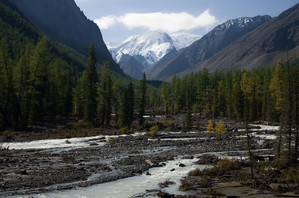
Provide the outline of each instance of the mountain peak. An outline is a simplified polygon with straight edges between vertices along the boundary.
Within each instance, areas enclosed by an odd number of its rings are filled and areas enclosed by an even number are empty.
[[[145,67],[153,64],[160,60],[164,56],[170,51],[175,48],[178,50],[188,46],[201,37],[194,34],[184,33],[180,33],[172,34],[171,36],[166,33],[162,32],[158,32],[154,31],[155,32],[148,32],[144,34],[132,36],[127,39],[117,46],[107,45],[114,59],[119,63],[123,55],[127,54],[131,56],[135,56],[139,55],[144,57],[147,60],[143,64]]]
[[[114,48],[110,48],[110,52],[111,52],[115,60],[118,62],[121,60],[122,56],[126,54],[131,56],[135,56],[140,55],[146,58],[146,62],[142,64],[144,64],[144,66],[148,66],[156,62],[160,59],[172,49],[174,48],[173,40],[171,38],[168,34],[159,32],[149,32],[147,33],[142,35],[138,35],[132,36],[127,39],[118,46]]]
[[[251,17],[241,17],[236,19],[232,19],[225,22],[217,26],[213,31],[224,31],[231,28],[239,29],[250,28],[252,27],[260,24],[271,19],[271,16],[267,15],[260,16],[259,14],[259,16]]]

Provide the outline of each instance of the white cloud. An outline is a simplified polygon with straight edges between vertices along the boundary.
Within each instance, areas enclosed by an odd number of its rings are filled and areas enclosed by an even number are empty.
[[[118,19],[116,16],[110,15],[108,16],[102,17],[99,19],[94,20],[94,21],[100,28],[101,29],[109,29],[109,27],[110,27],[117,23]]]
[[[103,17],[99,19],[95,20],[95,21],[101,29],[108,29],[115,24],[120,23],[124,25],[128,28],[136,28],[141,27],[146,28],[152,31],[179,32],[178,31],[190,30],[205,27],[209,27],[215,24],[217,21],[216,17],[210,14],[208,9],[198,16],[194,16],[190,14],[185,12],[177,13],[164,13],[160,12],[148,13],[129,13],[123,16],[114,16],[112,15]]]

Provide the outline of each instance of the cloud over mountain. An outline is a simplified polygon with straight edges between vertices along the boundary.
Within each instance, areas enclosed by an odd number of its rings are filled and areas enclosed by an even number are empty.
[[[160,12],[146,13],[128,13],[124,15],[120,16],[109,15],[93,21],[102,29],[108,29],[113,26],[117,24],[121,24],[130,29],[137,28],[145,28],[151,31],[158,31],[169,32],[167,33],[182,31],[191,30],[199,28],[206,28],[214,25],[218,21],[216,17],[212,15],[208,9],[204,11],[204,12],[197,16],[195,16],[185,12],[175,13],[164,13]]]

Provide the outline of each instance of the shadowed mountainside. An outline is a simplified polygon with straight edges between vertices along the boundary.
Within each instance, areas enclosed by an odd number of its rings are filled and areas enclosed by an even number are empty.
[[[97,25],[92,21],[86,18],[84,14],[77,6],[74,0],[35,0],[13,0],[21,12],[42,32],[50,38],[57,42],[64,44],[76,50],[85,55],[88,55],[88,48],[91,43],[94,43],[96,50],[96,56],[98,63],[102,64],[106,61],[110,61],[110,66],[114,71],[121,72],[120,68],[114,61],[103,40],[101,32]]]

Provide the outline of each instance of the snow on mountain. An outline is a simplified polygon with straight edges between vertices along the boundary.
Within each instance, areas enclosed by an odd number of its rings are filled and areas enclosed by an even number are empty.
[[[141,35],[132,36],[124,41],[119,45],[115,47],[115,46],[108,44],[108,48],[116,62],[120,62],[123,55],[129,55],[134,57],[138,60],[141,56],[143,59],[142,64],[146,67],[155,63],[158,61],[170,51],[175,48],[178,50],[182,48],[186,47],[196,40],[200,38],[198,35],[183,33],[173,34],[171,38],[167,33],[155,32],[148,32],[148,33]]]
[[[188,33],[174,33],[170,35],[174,42],[175,47],[178,51],[179,50],[181,49],[189,46],[194,42],[200,39],[202,37],[199,35]]]
[[[169,35],[165,33],[155,32],[151,32],[141,35],[131,36],[117,47],[109,49],[114,59],[118,62],[121,60],[122,56],[126,54],[131,56],[135,56],[139,55],[143,56],[146,60],[146,62],[144,66],[147,66],[152,64],[156,62],[160,59],[172,49],[174,48],[174,46],[173,41]]]

